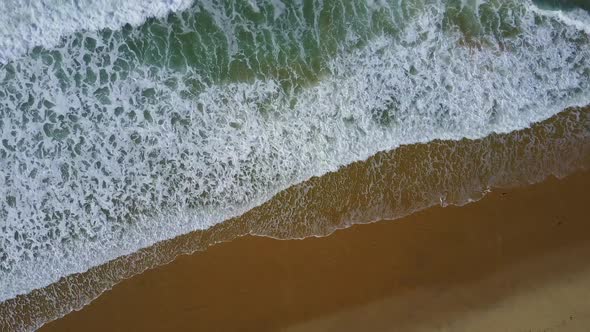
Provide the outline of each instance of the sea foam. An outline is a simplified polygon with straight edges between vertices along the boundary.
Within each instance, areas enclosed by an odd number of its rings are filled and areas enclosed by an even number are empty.
[[[22,56],[36,46],[49,48],[58,44],[63,37],[79,31],[96,31],[104,29],[118,29],[122,26],[128,24],[135,26],[141,24],[149,17],[163,17],[171,12],[186,9],[194,0],[65,0],[45,0],[41,1],[33,0],[2,0],[0,4],[0,64],[5,63],[12,59]]]
[[[531,10],[541,15],[554,18],[558,20],[564,24],[572,26],[579,30],[584,31],[590,35],[590,13],[583,9],[575,9],[566,11],[560,10],[552,10],[542,9],[534,5],[531,5]]]

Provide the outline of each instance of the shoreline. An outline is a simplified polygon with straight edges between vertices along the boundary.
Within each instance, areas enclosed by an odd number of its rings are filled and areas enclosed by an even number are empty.
[[[0,304],[0,329],[17,330],[30,330],[80,309],[120,282],[155,267],[169,264],[179,256],[206,251],[212,246],[249,235],[263,236],[272,239],[284,239],[321,238],[352,225],[371,223],[377,220],[400,219],[433,206],[453,206],[480,199],[492,188],[511,188],[541,182],[549,176],[561,177],[581,169],[589,169],[590,157],[586,125],[590,115],[589,108],[567,110],[552,118],[527,129],[506,134],[495,134],[480,140],[440,141],[404,146],[394,150],[380,153],[364,161],[351,164],[338,170],[293,186],[279,193],[269,201],[237,218],[228,220],[204,231],[195,231],[92,268],[84,273],[70,275],[49,286],[4,302]]]
[[[351,226],[324,238],[309,238],[301,240],[280,240],[249,236],[213,246],[206,251],[179,257],[175,261],[122,282],[81,310],[45,325],[40,331],[101,330],[145,330],[174,329],[288,331],[311,330],[354,330],[355,323],[369,324],[373,330],[415,330],[445,328],[462,331],[465,326],[486,322],[499,303],[527,303],[533,298],[546,297],[560,287],[568,290],[552,297],[573,304],[589,297],[572,298],[572,289],[579,291],[590,290],[590,278],[578,277],[590,275],[590,265],[583,260],[590,251],[590,225],[584,222],[587,212],[586,188],[590,188],[590,172],[584,171],[559,180],[552,177],[542,183],[506,190],[494,190],[479,201],[462,206],[434,207],[394,221]],[[500,321],[521,324],[503,328],[510,331],[541,322],[555,316],[541,309],[522,319]],[[590,312],[588,305],[588,310],[575,313],[559,330],[572,331]],[[572,307],[553,302],[553,312]],[[508,312],[516,317],[519,312]],[[517,295],[518,301],[509,299]]]
[[[586,226],[590,167],[590,14],[580,0],[512,0],[490,1],[401,0],[218,1],[169,0],[129,1],[115,6],[107,0],[86,3],[56,1],[51,5],[3,0],[5,22],[0,31],[0,103],[0,331],[156,330],[290,331],[311,330],[482,330],[477,324],[499,330],[572,328],[586,316],[590,267],[582,258],[590,255],[590,226]],[[517,321],[520,316],[499,316],[525,309],[531,312],[522,325],[500,326],[484,320]],[[556,302],[556,310],[538,305]],[[554,323],[566,315],[571,323]]]

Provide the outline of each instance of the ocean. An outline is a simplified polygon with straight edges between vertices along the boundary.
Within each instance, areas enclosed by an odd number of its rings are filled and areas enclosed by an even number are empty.
[[[31,330],[84,304],[122,278],[143,269],[132,265],[107,283],[90,280],[60,288],[48,287],[68,278],[190,232],[206,230],[270,202],[279,202],[271,222],[244,222],[239,233],[292,238],[324,235],[347,225],[406,214],[436,204],[463,204],[478,198],[494,185],[510,186],[539,181],[550,174],[562,176],[588,165],[590,122],[588,109],[573,109],[590,104],[590,9],[587,1],[477,0],[234,0],[159,0],[31,1],[5,0],[0,3],[0,298],[0,325],[19,330]],[[382,163],[379,153],[419,149],[400,159],[408,161],[386,174],[374,172],[364,178],[362,190],[371,191],[372,185],[414,192],[417,196],[398,200],[400,209],[369,206],[343,215],[336,223],[311,214],[302,225],[290,224],[290,216],[279,211],[298,211],[323,198],[281,199],[291,191],[303,196],[320,186],[314,183],[361,160]],[[22,317],[23,308],[48,299],[59,299],[61,290],[78,299],[76,303],[55,300],[53,309],[37,317]],[[163,261],[157,251],[145,251],[146,269],[187,250],[168,251]],[[416,186],[408,169],[423,175],[432,186]],[[482,162],[465,168],[439,167],[467,161],[467,155]],[[331,198],[346,190],[338,185],[343,179],[327,185]],[[512,163],[511,154],[517,154],[524,164]],[[471,181],[456,180],[469,173]]]

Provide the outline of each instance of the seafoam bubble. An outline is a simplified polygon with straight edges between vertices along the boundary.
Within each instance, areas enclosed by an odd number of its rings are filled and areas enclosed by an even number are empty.
[[[79,31],[96,31],[104,29],[118,29],[122,26],[128,24],[135,26],[141,24],[149,17],[163,17],[174,11],[182,10],[189,7],[193,0],[68,0],[44,0],[40,1],[32,0],[2,0],[0,4],[0,64],[23,55],[34,47],[39,46],[49,48],[58,44],[63,37]]]
[[[501,20],[478,21],[480,34],[467,35],[459,24],[448,24],[452,4],[441,1],[422,2],[409,10],[399,32],[387,34],[381,27],[366,43],[336,45],[329,59],[303,55],[294,47],[292,64],[322,72],[305,81],[295,74],[270,67],[260,57],[278,54],[292,44],[279,44],[278,39],[293,40],[306,52],[317,39],[298,40],[309,24],[313,33],[333,28],[312,20],[321,13],[313,12],[309,23],[289,10],[275,18],[273,6],[257,5],[278,24],[248,44],[237,37],[253,25],[235,10],[204,1],[199,10],[211,11],[206,18],[224,34],[206,49],[218,63],[205,63],[204,56],[190,62],[184,52],[186,65],[177,70],[164,61],[150,64],[150,59],[166,59],[193,19],[189,14],[165,21],[142,27],[162,48],[142,48],[123,39],[91,33],[78,34],[57,47],[11,62],[1,68],[0,103],[0,197],[1,232],[0,237],[0,302],[52,283],[64,276],[79,272],[161,241],[198,229],[205,229],[257,206],[289,186],[401,145],[443,139],[479,138],[494,132],[511,132],[547,118],[570,106],[590,104],[590,49],[587,35],[576,27],[547,16],[538,16],[528,5],[514,4],[508,10],[500,5]],[[230,79],[214,73],[244,60],[260,70],[254,75]],[[397,17],[380,6],[370,13],[371,24]],[[297,23],[289,36],[281,30],[289,19]],[[248,59],[244,45],[261,49]],[[210,35],[186,32],[202,39]],[[479,4],[479,11],[495,8]]]

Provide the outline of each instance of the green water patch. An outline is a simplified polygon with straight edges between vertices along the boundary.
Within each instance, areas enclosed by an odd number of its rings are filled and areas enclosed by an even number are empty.
[[[283,9],[269,1],[256,5],[244,0],[217,2],[199,1],[183,12],[173,13],[162,19],[149,19],[139,27],[126,26],[116,31],[107,29],[97,33],[79,33],[64,39],[59,47],[53,50],[34,49],[30,56],[40,62],[47,72],[56,76],[63,90],[73,87],[95,93],[103,105],[111,102],[101,89],[118,80],[127,79],[132,72],[146,78],[175,75],[164,83],[170,86],[183,86],[185,98],[192,98],[208,86],[236,82],[251,82],[255,80],[276,80],[285,93],[297,91],[331,74],[330,63],[337,56],[362,47],[377,37],[397,38],[410,21],[421,15],[428,16],[430,11],[439,10],[436,1],[422,0],[381,2],[377,5],[366,1],[325,0],[285,1]],[[513,12],[520,8],[512,2],[493,0],[480,5],[465,5],[460,0],[451,0],[446,3],[445,19],[441,23],[448,31],[458,31],[465,35],[465,40],[492,44],[502,39],[515,36],[520,32]]]
[[[524,12],[525,8],[512,2],[499,0],[493,0],[481,3],[471,1],[466,3],[460,0],[450,0],[446,2],[446,10],[443,25],[446,31],[458,31],[462,34],[464,42],[468,45],[475,46],[485,46],[502,45],[505,39],[517,37],[522,32],[520,18]]]
[[[544,9],[559,9],[570,10],[580,8],[585,10],[590,11],[590,1],[586,0],[532,0],[535,4]]]
[[[191,8],[181,13],[174,13],[163,19],[149,19],[139,27],[126,26],[117,31],[105,30],[96,36],[81,33],[64,40],[60,50],[81,69],[64,72],[73,76],[76,86],[84,83],[91,85],[126,78],[130,72],[141,66],[151,67],[146,76],[156,76],[162,71],[174,71],[187,77],[183,78],[194,94],[208,85],[264,79],[278,80],[284,88],[289,89],[315,82],[321,77],[329,73],[328,62],[340,52],[361,47],[377,35],[397,33],[403,21],[416,12],[416,3],[409,6],[407,1],[400,7],[369,8],[365,1],[329,1],[306,1],[301,5],[294,1],[287,1],[281,13],[272,3],[267,2],[254,8],[248,1],[225,1],[220,3],[198,2]],[[60,63],[50,51],[38,49],[32,55],[44,59],[44,64],[59,71]],[[111,69],[104,74],[99,74],[99,68]]]

